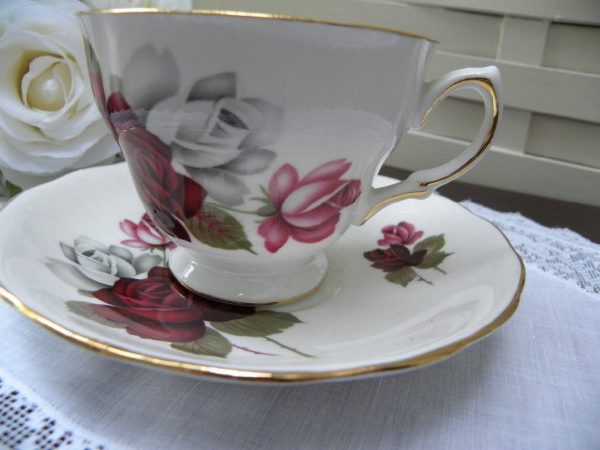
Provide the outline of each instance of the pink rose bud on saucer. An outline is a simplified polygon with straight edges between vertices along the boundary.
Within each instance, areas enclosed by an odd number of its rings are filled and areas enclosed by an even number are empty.
[[[406,222],[401,222],[396,225],[389,225],[383,228],[382,231],[384,235],[383,239],[378,240],[378,245],[390,245],[394,244],[407,245],[412,245],[423,236],[423,231],[416,231],[414,225]]]
[[[147,249],[152,249],[160,246],[164,246],[168,248],[174,248],[175,244],[170,241],[154,224],[146,212],[138,224],[132,221],[127,219],[120,222],[120,227],[122,231],[132,238],[125,240],[121,243],[133,248]]]

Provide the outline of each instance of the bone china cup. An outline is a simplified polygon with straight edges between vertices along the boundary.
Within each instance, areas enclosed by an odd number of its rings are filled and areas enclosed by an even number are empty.
[[[170,256],[170,270],[185,287],[220,300],[252,304],[270,304],[298,299],[317,289],[327,270],[326,250],[353,224],[359,226],[385,205],[404,199],[428,197],[434,189],[452,180],[471,168],[489,147],[500,116],[499,75],[496,67],[460,69],[429,83],[424,82],[425,63],[435,44],[427,38],[395,30],[288,17],[217,11],[170,12],[131,9],[84,12],[79,16],[86,38],[91,81],[96,101],[124,154],[141,201],[154,221],[178,246]],[[433,108],[451,92],[468,88],[480,94],[485,107],[482,126],[473,143],[460,156],[438,167],[413,173],[405,180],[384,188],[371,188],[371,181],[406,130],[420,128]]]

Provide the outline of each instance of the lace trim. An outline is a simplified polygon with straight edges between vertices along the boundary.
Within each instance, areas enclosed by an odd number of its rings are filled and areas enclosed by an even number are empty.
[[[585,291],[596,294],[600,294],[600,245],[596,244],[568,229],[554,228],[548,228],[522,216],[518,213],[505,213],[496,211],[466,200],[463,205],[473,212],[491,221],[505,233],[515,248],[520,254],[527,265],[531,265],[542,271],[578,286]]]
[[[80,434],[90,434],[83,430],[79,432],[74,425],[67,424],[68,420],[59,420],[47,404],[43,407],[31,400],[32,392],[24,394],[5,373],[0,378],[0,448],[12,450],[28,449],[45,450],[108,450],[105,446],[96,443]]]

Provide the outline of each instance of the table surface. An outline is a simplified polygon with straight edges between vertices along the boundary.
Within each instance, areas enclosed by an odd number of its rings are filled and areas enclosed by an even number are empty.
[[[462,182],[453,182],[437,190],[443,195],[455,201],[471,200],[500,212],[519,212],[525,216],[543,225],[550,227],[568,228],[596,243],[600,243],[600,207],[596,207],[577,203],[563,201],[476,185]],[[386,166],[381,171],[381,175],[387,176],[399,179],[404,179],[411,173],[405,170]]]

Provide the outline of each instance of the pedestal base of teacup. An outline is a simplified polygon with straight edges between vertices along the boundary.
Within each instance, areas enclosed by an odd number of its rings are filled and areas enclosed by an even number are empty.
[[[236,262],[234,258],[228,259],[197,254],[180,246],[172,252],[169,258],[169,267],[175,278],[186,288],[217,301],[236,304],[261,306],[290,303],[305,298],[316,291],[326,275],[328,264],[325,254],[321,253],[314,257],[296,261],[278,261],[243,263]]]

